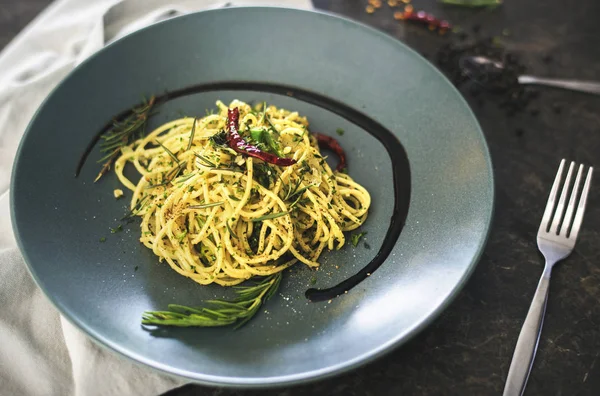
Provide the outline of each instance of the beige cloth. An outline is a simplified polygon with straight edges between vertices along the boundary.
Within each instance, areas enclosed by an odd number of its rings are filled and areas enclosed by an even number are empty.
[[[34,112],[50,90],[80,62],[105,44],[130,32],[167,17],[208,8],[222,7],[226,5],[272,5],[311,8],[310,0],[236,0],[232,1],[200,0],[159,1],[155,0],[60,0],[54,3],[26,28],[0,55],[0,395],[39,396],[150,395],[159,394],[184,383],[183,379],[167,376],[124,358],[95,344],[79,330],[62,318],[31,278],[16,245],[10,222],[9,205],[9,191],[10,175],[17,147],[23,133]]]

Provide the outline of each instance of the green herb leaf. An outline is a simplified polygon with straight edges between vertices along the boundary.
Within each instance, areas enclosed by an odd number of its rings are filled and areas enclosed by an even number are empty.
[[[275,180],[277,176],[275,171],[272,167],[265,163],[254,163],[254,177],[257,181],[260,184],[264,187],[268,189]]]
[[[101,242],[105,242],[106,240],[106,238],[104,237],[102,237],[98,240]]]
[[[195,135],[196,122],[196,118],[194,118],[191,132],[190,137],[186,151],[190,149],[192,145]]]
[[[209,140],[213,146],[217,146],[228,147],[227,142],[227,135],[225,131],[221,131],[209,137]]]
[[[177,158],[173,152],[172,152],[165,146],[160,142],[157,140],[156,139],[156,143],[161,146],[170,157],[179,165],[180,165],[179,159]]]
[[[110,231],[113,235],[114,234],[122,231],[122,229],[123,229],[121,224],[119,224],[116,228],[111,228]]]
[[[201,161],[204,166],[212,168],[216,168],[216,164],[211,161],[207,158],[206,157],[199,154],[195,154],[196,157]]]
[[[274,219],[288,214],[288,212],[281,212],[277,213],[273,213],[262,216],[252,219],[252,222],[258,222],[270,219]]]
[[[343,129],[339,128],[337,130],[336,128],[336,133],[340,136],[344,135],[345,131]]]
[[[358,247],[357,246],[360,240],[363,236],[367,234],[366,230],[362,232],[353,234],[351,237],[351,242],[354,247]]]
[[[263,133],[265,132],[264,129],[260,128],[253,128],[251,129],[250,130],[250,135],[252,140],[256,142],[262,142],[263,140]]]
[[[150,195],[146,195],[136,203],[136,204],[125,216],[120,219],[121,221],[125,221],[131,219],[139,213],[144,207],[146,203],[150,197]]]

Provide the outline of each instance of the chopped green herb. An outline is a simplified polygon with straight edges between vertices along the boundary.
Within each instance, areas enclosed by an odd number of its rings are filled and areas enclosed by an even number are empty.
[[[317,278],[313,276],[310,280],[310,284],[313,285],[315,285],[317,281]]]
[[[134,271],[137,271],[139,268],[140,267],[136,265],[134,268]]]
[[[219,146],[228,147],[227,142],[227,136],[225,131],[220,131],[209,138],[210,143],[214,146]]]
[[[235,196],[231,194],[231,195],[228,196],[229,198],[235,201],[240,201],[240,199]]]
[[[113,235],[114,234],[118,232],[121,232],[123,228],[122,229],[122,225],[119,224],[116,228],[111,228],[110,231]]]
[[[367,234],[366,230],[362,232],[353,234],[351,237],[351,242],[354,247],[357,247],[360,240],[363,236]]]
[[[106,240],[106,238],[104,237],[102,237],[98,240],[101,242],[105,242]]]
[[[345,131],[341,128],[337,128],[339,129],[336,129],[336,133],[340,136],[344,135]]]
[[[178,241],[181,242],[182,242],[183,238],[187,235],[188,231],[186,228],[182,234],[177,237]]]
[[[254,166],[254,177],[257,181],[261,185],[266,188],[270,188],[270,185],[276,180],[276,175],[275,171],[272,167],[265,163],[255,163]]]

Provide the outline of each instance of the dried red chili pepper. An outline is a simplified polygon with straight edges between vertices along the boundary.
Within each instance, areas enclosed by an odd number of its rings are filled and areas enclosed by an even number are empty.
[[[262,160],[271,164],[282,166],[290,166],[296,163],[296,160],[289,158],[284,158],[265,152],[254,146],[249,144],[240,136],[238,131],[239,119],[239,108],[228,109],[228,126],[227,141],[229,146],[234,150],[239,153],[245,154]]]
[[[319,145],[336,153],[339,158],[339,162],[336,168],[337,171],[341,172],[346,169],[346,157],[344,151],[336,139],[332,138],[332,137],[315,132],[312,132],[312,134],[316,139]]]
[[[431,29],[438,29],[441,31],[446,31],[452,28],[451,24],[445,20],[441,20],[437,18],[433,15],[422,11],[415,12],[411,10],[404,11],[402,19],[421,23],[427,25]]]

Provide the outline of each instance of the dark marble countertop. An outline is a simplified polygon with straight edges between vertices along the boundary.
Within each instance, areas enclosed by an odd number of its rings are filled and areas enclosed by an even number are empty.
[[[496,208],[493,229],[482,259],[465,288],[448,308],[434,323],[408,343],[370,364],[346,374],[312,384],[285,389],[258,391],[227,390],[191,385],[169,392],[170,396],[214,395],[389,395],[501,395],[516,340],[543,267],[543,260],[537,250],[535,238],[541,215],[559,160],[565,158],[592,165],[600,165],[600,97],[558,90],[540,89],[540,95],[531,106],[540,112],[523,112],[510,116],[492,101],[463,90],[483,129],[491,150],[496,180]],[[526,395],[600,395],[600,189],[596,183],[591,193],[582,232],[574,253],[554,270],[544,327]],[[543,76],[600,80],[600,23],[600,2],[585,0],[570,3],[558,0],[539,1],[531,0],[509,1],[494,10],[479,10],[442,6],[434,0],[414,0],[415,8],[423,9],[450,20],[469,34],[480,28],[480,34],[494,36],[509,31],[502,39],[508,49],[518,54],[531,73]],[[393,11],[386,3],[372,15],[365,12],[366,0],[314,0],[318,8],[341,14],[383,30],[430,58],[449,40],[423,28],[393,20]],[[0,4],[0,49],[50,1],[44,0],[19,0]]]

